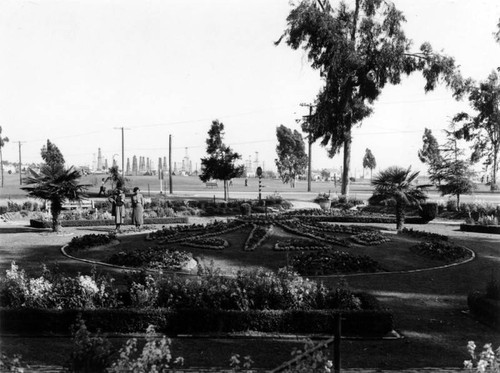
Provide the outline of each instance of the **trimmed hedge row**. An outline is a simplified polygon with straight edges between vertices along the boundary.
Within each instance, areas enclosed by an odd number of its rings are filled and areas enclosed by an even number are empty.
[[[26,309],[12,309],[0,308],[0,333],[31,334],[68,334],[78,315],[84,319],[88,328],[93,331],[99,329],[103,332],[124,333],[134,333],[145,330],[150,324],[154,325],[157,332],[168,334],[205,333],[221,333],[251,331],[286,333],[331,334],[335,330],[335,314],[342,313],[342,335],[371,337],[385,335],[394,329],[393,315],[386,311],[295,310],[237,311],[218,311],[210,309],[186,309],[174,311],[163,309],[136,310],[126,309],[68,310]]]
[[[500,300],[491,299],[486,297],[484,293],[477,292],[469,293],[467,300],[469,308],[474,317],[478,319],[481,322],[491,326],[496,329],[500,331]]]
[[[100,226],[114,226],[115,224],[114,219],[108,220],[61,220],[60,222],[62,227],[77,227]],[[180,224],[184,224],[188,223],[188,217],[167,217],[163,218],[144,218],[144,224],[174,224],[178,223]],[[52,228],[52,221],[46,221],[38,220],[30,219],[30,226],[34,228]],[[131,219],[125,219],[124,225],[131,225],[132,223]]]
[[[306,215],[302,216],[298,215],[293,217],[298,218],[307,219],[316,221],[329,222],[354,223],[379,223],[396,224],[396,218],[393,216],[375,216],[353,215],[346,215],[342,216],[312,215],[310,216]],[[423,224],[428,223],[419,217],[408,217],[405,219],[405,223],[410,224]]]
[[[494,226],[496,225],[486,225],[466,224],[461,224],[460,226],[460,230],[463,231],[473,232],[484,233],[496,234],[500,234],[500,225]]]

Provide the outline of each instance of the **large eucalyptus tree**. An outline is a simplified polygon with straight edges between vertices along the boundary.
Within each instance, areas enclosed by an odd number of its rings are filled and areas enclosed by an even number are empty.
[[[460,95],[464,83],[456,70],[453,58],[436,54],[429,43],[423,43],[418,51],[411,51],[411,40],[406,37],[402,27],[405,20],[403,13],[390,1],[374,0],[354,0],[350,2],[351,6],[344,2],[338,2],[335,8],[328,3],[321,0],[302,0],[291,11],[287,19],[288,25],[283,35],[277,43],[284,39],[291,48],[296,49],[303,47],[307,52],[312,67],[319,70],[325,84],[316,97],[316,113],[310,120],[309,135],[313,141],[321,139],[321,144],[328,148],[329,155],[333,156],[343,148],[343,157],[342,194],[349,194],[349,180],[352,128],[373,112],[373,104],[386,84],[400,84],[402,75],[421,71],[425,79],[425,91],[431,91],[441,79],[449,86],[453,88],[454,94]]]

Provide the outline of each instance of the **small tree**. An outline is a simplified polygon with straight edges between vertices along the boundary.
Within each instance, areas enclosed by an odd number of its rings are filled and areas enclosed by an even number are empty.
[[[223,123],[216,120],[214,120],[210,129],[208,132],[208,137],[206,141],[207,147],[207,153],[209,156],[201,159],[201,165],[202,171],[199,177],[204,183],[212,179],[222,180],[224,184],[224,199],[228,201],[229,195],[228,181],[234,178],[239,177],[243,174],[244,166],[236,166],[235,164],[236,160],[241,159],[241,156],[223,143],[224,129]]]
[[[460,205],[460,196],[463,194],[470,194],[477,186],[471,181],[475,174],[471,167],[470,162],[458,158],[463,157],[463,151],[457,147],[457,140],[452,132],[447,131],[448,141],[442,151],[443,156],[439,155],[439,161],[434,163],[433,170],[430,176],[431,182],[438,182],[437,189],[444,195],[454,195],[457,199],[457,209]]]
[[[363,169],[369,168],[371,172],[370,177],[371,180],[372,178],[372,174],[373,170],[376,166],[376,160],[370,149],[367,148],[363,160]]]
[[[58,147],[49,140],[47,140],[47,144],[43,146],[41,150],[41,154],[42,158],[46,164],[50,167],[58,166],[59,165],[63,166],[65,162],[64,158],[61,152]]]
[[[382,171],[371,182],[375,189],[373,194],[368,200],[372,204],[391,202],[395,204],[396,216],[396,223],[398,231],[404,229],[405,215],[405,208],[411,205],[418,205],[426,200],[428,196],[422,191],[430,185],[422,185],[416,186],[412,184],[418,176],[420,172],[411,172],[411,166],[407,169],[398,166],[394,166]]]
[[[433,182],[441,183],[441,178],[438,170],[442,168],[443,158],[442,158],[438,142],[432,133],[430,129],[425,128],[422,138],[423,143],[422,148],[418,152],[418,156],[421,162],[428,165],[428,169],[429,175],[433,178]]]
[[[51,202],[52,226],[53,231],[60,231],[59,217],[62,210],[62,205],[66,200],[73,201],[80,201],[84,196],[83,192],[87,189],[87,185],[79,184],[79,180],[82,175],[72,167],[65,169],[63,165],[55,163],[51,166],[46,164],[42,165],[39,174],[28,168],[29,175],[24,180],[26,187],[22,187],[23,190],[27,191],[29,196]]]
[[[322,171],[321,169],[321,175],[322,179],[327,181],[328,180],[329,180],[331,173],[327,169],[323,169]]]
[[[4,183],[4,173],[3,164],[2,149],[9,140],[9,138],[7,137],[2,137],[2,128],[0,125],[0,161],[1,177],[2,181],[1,182],[1,186],[3,189]]]
[[[475,116],[464,112],[457,114],[452,120],[458,128],[454,133],[458,138],[462,138],[473,143],[472,150],[471,161],[475,163],[482,159],[485,159],[484,164],[487,170],[491,166],[492,177],[491,180],[491,190],[497,189],[497,173],[499,166],[500,138],[500,74],[494,70],[489,76],[487,80],[472,86],[469,90],[468,99],[471,106],[476,112]]]
[[[121,188],[125,187],[126,181],[130,180],[122,176],[119,171],[119,167],[116,165],[111,167],[108,171],[109,175],[106,179],[106,182],[110,181],[111,183],[112,190],[116,188]]]
[[[295,187],[295,181],[296,177],[304,172],[307,166],[308,157],[306,153],[305,146],[302,136],[299,132],[295,130],[293,131],[281,124],[276,130],[276,134],[278,142],[276,149],[278,158],[275,161],[279,175],[284,183],[290,183],[291,188]]]

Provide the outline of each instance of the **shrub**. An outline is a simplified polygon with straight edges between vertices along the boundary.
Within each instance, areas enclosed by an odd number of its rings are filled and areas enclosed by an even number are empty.
[[[90,373],[94,372],[98,373],[107,371],[107,367],[111,364],[111,358],[112,354],[111,343],[97,331],[96,335],[93,335],[88,331],[84,321],[79,317],[75,325],[74,324],[72,333],[73,339],[72,349],[67,366],[70,372],[75,372]]]
[[[428,222],[436,218],[437,214],[437,203],[433,202],[429,202],[420,205],[419,214],[422,219],[426,222]]]
[[[494,351],[491,343],[485,344],[481,353],[477,354],[475,350],[476,350],[476,346],[474,341],[469,341],[467,346],[467,350],[472,360],[464,360],[464,368],[471,371],[482,372],[500,373],[500,347],[495,350]]]
[[[490,299],[499,300],[500,300],[500,284],[498,280],[494,278],[493,278],[488,281],[486,288],[486,297]]]
[[[106,245],[112,242],[117,239],[115,232],[111,232],[107,234],[90,234],[82,236],[73,237],[68,246],[70,248],[76,250],[88,248],[98,246]]]
[[[242,203],[240,206],[241,215],[246,216],[250,216],[252,211],[251,206],[249,203]]]
[[[493,225],[498,225],[498,221],[497,217],[492,215],[493,216],[480,216],[478,220],[477,219],[477,224],[482,225],[488,225],[486,226]]]
[[[104,276],[97,276],[94,269],[91,276],[78,274],[74,277],[68,277],[63,274],[51,272],[44,266],[42,276],[35,278],[28,278],[23,270],[19,270],[18,266],[12,261],[11,269],[6,271],[6,276],[0,279],[0,299],[2,306],[15,308],[24,307],[53,308],[84,308],[117,307],[117,292],[113,285],[114,280]]]
[[[171,345],[171,341],[164,336],[158,341],[155,330],[154,325],[149,325],[146,331],[146,342],[141,353],[137,354],[137,341],[135,338],[129,339],[124,347],[120,350],[118,359],[108,371],[111,372],[132,372],[137,373],[160,372],[165,372],[173,365],[182,365],[184,361],[183,358],[179,357],[173,360],[170,349]]]

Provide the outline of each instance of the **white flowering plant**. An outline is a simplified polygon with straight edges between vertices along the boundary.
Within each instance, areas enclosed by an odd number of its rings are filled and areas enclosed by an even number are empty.
[[[482,351],[478,353],[476,351],[476,345],[473,341],[469,341],[467,345],[467,350],[471,358],[470,360],[464,360],[464,367],[471,372],[484,373],[500,373],[500,347],[494,350],[492,344],[490,343],[485,344]]]

